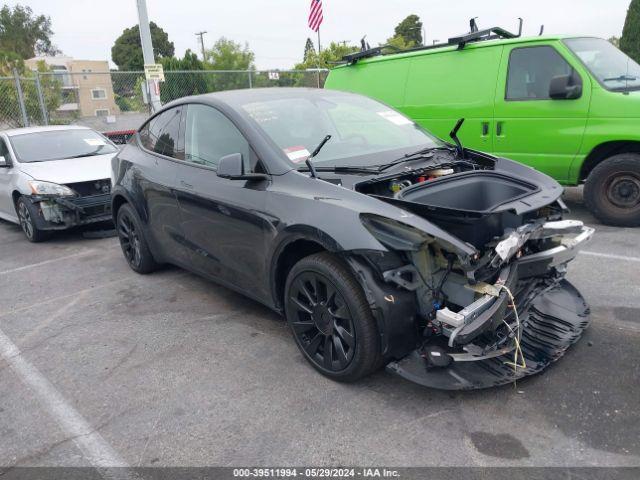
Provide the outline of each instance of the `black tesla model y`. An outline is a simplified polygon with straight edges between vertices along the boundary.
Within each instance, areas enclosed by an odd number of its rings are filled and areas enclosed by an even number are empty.
[[[175,264],[242,293],[284,314],[303,356],[322,374],[339,381],[354,381],[386,365],[389,371],[422,385],[446,389],[486,388],[539,372],[558,358],[579,338],[589,322],[588,307],[578,291],[564,279],[568,264],[594,232],[580,222],[563,219],[562,187],[554,180],[526,166],[465,148],[456,137],[462,121],[455,126],[450,144],[434,137],[399,112],[366,97],[336,91],[282,88],[233,91],[181,99],[168,105],[149,119],[112,162],[112,207],[124,256],[134,271],[148,274],[164,263]]]

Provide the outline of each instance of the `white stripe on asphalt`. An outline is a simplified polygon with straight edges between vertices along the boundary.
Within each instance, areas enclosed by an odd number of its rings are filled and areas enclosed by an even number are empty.
[[[97,431],[72,407],[49,381],[32,365],[24,358],[16,345],[0,330],[0,354],[18,376],[24,384],[31,388],[47,411],[76,445],[93,466],[99,469],[114,467],[126,467],[127,465]],[[122,475],[124,471],[116,471],[116,477]],[[102,473],[106,478],[112,475]]]
[[[0,275],[10,274],[13,273],[41,266],[68,259],[86,255],[95,252],[95,250],[87,250],[84,251],[65,256],[60,257],[33,264],[31,264],[4,271],[0,271]]]
[[[632,262],[640,262],[640,257],[635,257],[603,253],[586,251],[580,251],[580,255],[581,254],[594,257],[605,258],[615,260],[627,261]]]

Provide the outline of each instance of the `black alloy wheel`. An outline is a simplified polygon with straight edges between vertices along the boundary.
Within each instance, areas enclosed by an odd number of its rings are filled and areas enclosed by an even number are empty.
[[[117,232],[122,250],[126,260],[130,267],[135,271],[142,274],[149,273],[157,269],[157,264],[153,258],[148,246],[141,227],[140,222],[136,214],[129,204],[125,204],[119,210],[117,216]]]
[[[339,259],[327,253],[322,253],[307,257],[294,266],[288,277],[285,292],[285,313],[298,347],[308,361],[321,373],[333,379],[341,381],[354,381],[372,372],[381,365],[377,328],[368,303],[360,286],[346,265]]]
[[[291,323],[292,328],[298,342],[305,350],[310,358],[316,363],[331,372],[338,372],[344,370],[353,359],[355,347],[355,330],[352,318],[344,299],[333,284],[325,277],[315,272],[304,272],[294,279],[290,289],[289,296],[290,310],[295,317]]]

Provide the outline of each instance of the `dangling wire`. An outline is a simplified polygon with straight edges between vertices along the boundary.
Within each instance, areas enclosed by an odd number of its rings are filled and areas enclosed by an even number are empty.
[[[511,326],[503,318],[503,322],[514,337],[516,347],[514,353],[514,358],[513,362],[505,362],[505,364],[510,365],[514,367],[514,373],[517,373],[517,369],[520,368],[526,369],[527,367],[525,358],[521,348],[521,343],[522,325],[520,321],[514,296],[509,288],[504,285],[499,285],[500,288],[505,290],[510,299],[511,303],[513,307],[518,331],[514,332]],[[519,359],[521,359],[522,363],[519,363]]]

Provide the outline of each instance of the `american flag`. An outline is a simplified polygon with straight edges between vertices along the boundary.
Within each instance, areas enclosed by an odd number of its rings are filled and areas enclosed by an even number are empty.
[[[310,11],[308,22],[309,27],[317,33],[323,21],[323,15],[322,0],[311,0]]]

